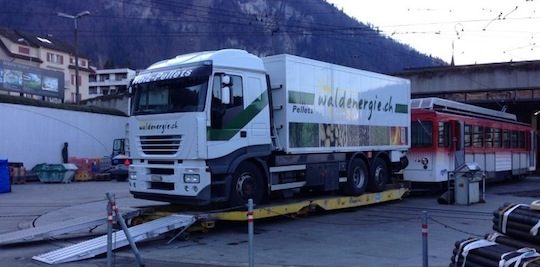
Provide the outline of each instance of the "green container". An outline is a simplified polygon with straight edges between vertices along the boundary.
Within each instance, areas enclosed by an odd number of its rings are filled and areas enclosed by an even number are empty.
[[[48,166],[48,164],[43,163],[37,165],[32,168],[32,172],[34,172],[38,177],[41,182],[48,181],[49,177]]]
[[[76,165],[72,164],[37,164],[32,170],[37,174],[40,181],[44,183],[67,183],[71,182],[77,169]]]

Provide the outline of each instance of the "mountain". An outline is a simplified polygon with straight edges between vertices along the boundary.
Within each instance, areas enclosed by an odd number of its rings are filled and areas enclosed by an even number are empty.
[[[22,31],[51,35],[73,43],[74,20],[56,16],[58,12],[75,14],[88,9],[92,14],[78,19],[79,45],[81,53],[92,59],[92,65],[100,67],[119,67],[144,68],[157,61],[190,52],[228,48],[240,48],[260,56],[286,53],[383,73],[397,72],[406,68],[445,65],[442,60],[422,54],[408,46],[381,35],[374,29],[357,21],[323,0],[131,0],[0,0],[0,25]]]

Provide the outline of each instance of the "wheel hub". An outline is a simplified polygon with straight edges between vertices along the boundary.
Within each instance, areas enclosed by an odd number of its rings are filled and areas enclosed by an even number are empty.
[[[243,198],[247,198],[253,196],[254,190],[253,179],[251,175],[247,173],[243,173],[239,178],[236,184],[236,191],[239,196]]]
[[[362,168],[355,168],[355,169],[353,173],[353,180],[356,187],[360,187],[364,184],[365,176],[364,172],[360,169]]]

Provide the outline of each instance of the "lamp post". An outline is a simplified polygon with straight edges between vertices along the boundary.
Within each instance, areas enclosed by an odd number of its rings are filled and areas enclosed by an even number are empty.
[[[75,101],[78,105],[80,101],[79,88],[79,76],[78,43],[78,31],[77,20],[82,17],[86,15],[90,15],[90,11],[83,11],[75,15],[71,15],[64,13],[60,13],[56,14],[60,17],[69,18],[69,19],[73,19],[74,23],[74,27],[75,47],[75,86],[76,88]]]

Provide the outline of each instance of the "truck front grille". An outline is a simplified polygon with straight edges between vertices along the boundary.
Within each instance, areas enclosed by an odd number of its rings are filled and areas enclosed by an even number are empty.
[[[140,147],[143,153],[149,155],[171,155],[176,154],[180,146],[181,142],[181,135],[160,135],[156,136],[140,136]]]

